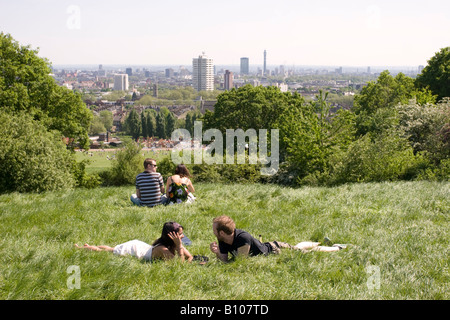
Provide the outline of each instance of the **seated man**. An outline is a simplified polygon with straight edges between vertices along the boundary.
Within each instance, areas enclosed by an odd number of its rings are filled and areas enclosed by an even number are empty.
[[[213,231],[219,243],[214,242],[210,244],[210,250],[215,253],[218,259],[224,262],[228,262],[228,253],[231,253],[234,257],[239,256],[253,256],[262,254],[267,255],[272,253],[279,254],[282,248],[287,248],[297,250],[301,250],[302,252],[315,251],[337,251],[341,249],[341,247],[327,247],[319,246],[319,242],[303,242],[296,246],[291,245],[283,242],[275,241],[262,243],[253,237],[247,232],[240,229],[236,229],[234,220],[227,216],[221,216],[213,219]]]
[[[152,207],[161,203],[162,198],[161,195],[165,193],[163,179],[161,174],[156,171],[157,165],[154,159],[147,158],[144,162],[144,172],[140,173],[136,176],[136,194],[131,195],[131,200],[134,204],[142,206],[147,206]]]

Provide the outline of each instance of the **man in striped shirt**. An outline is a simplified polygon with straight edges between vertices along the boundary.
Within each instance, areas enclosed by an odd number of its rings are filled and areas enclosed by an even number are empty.
[[[131,195],[131,201],[137,205],[143,206],[147,206],[152,207],[161,203],[161,195],[165,193],[163,179],[161,174],[156,171],[157,165],[154,159],[147,158],[144,162],[144,172],[140,173],[136,176],[136,194]]]

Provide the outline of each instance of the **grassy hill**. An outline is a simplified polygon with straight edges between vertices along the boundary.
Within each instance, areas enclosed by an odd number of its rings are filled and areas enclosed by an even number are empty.
[[[244,184],[227,185],[202,183],[196,185],[197,202],[193,204],[152,208],[142,208],[130,205],[129,196],[134,191],[133,187],[85,189],[37,194],[0,194],[0,299],[449,299],[449,276],[448,265],[450,193],[450,184],[425,181],[345,185],[333,188],[286,188],[274,185]],[[321,241],[328,236],[333,242],[353,244],[346,249],[331,253],[320,252],[302,253],[288,250],[279,255],[241,259],[229,264],[218,263],[209,250],[209,243],[215,240],[211,227],[212,218],[225,213],[235,219],[238,228],[246,229],[255,236],[261,235],[264,241],[278,240],[295,244],[302,241]],[[210,262],[203,266],[196,264],[183,264],[177,261],[145,263],[131,257],[119,257],[107,252],[94,252],[75,249],[73,243],[114,245],[133,239],[138,239],[150,243],[159,236],[164,221],[174,220],[184,225],[186,234],[194,243],[188,247],[191,253],[210,256]],[[80,289],[70,287],[73,265],[80,271]]]

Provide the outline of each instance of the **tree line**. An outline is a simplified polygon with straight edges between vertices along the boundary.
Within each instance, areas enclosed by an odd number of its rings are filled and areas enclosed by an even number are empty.
[[[187,112],[185,119],[178,119],[167,107],[161,107],[158,112],[154,109],[148,108],[143,110],[140,114],[134,109],[131,110],[126,119],[123,128],[126,133],[132,136],[133,140],[138,140],[141,136],[145,139],[152,137],[156,137],[162,139],[171,139],[172,132],[176,129],[180,128],[184,128],[193,133],[194,121],[202,116],[201,112],[198,110],[194,110]]]

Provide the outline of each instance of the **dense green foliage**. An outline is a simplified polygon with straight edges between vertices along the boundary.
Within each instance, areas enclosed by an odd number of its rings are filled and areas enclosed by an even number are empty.
[[[450,97],[450,47],[445,47],[435,54],[428,62],[427,66],[423,70],[421,74],[417,77],[416,81],[418,87],[422,87],[429,88],[434,94],[438,96],[438,99],[441,99],[445,97]]]
[[[21,192],[39,192],[73,187],[75,183],[72,173],[72,169],[75,164],[70,151],[65,147],[60,132],[56,131],[49,132],[41,122],[33,120],[32,116],[23,112],[12,115],[0,109],[0,193],[16,191]]]
[[[411,99],[415,99],[418,104],[423,105],[430,103],[435,103],[436,97],[431,94],[431,92],[425,89],[419,90],[415,88],[414,79],[408,77],[401,73],[394,77],[390,75],[389,71],[383,71],[376,81],[370,82],[363,88],[359,94],[355,96],[354,105],[352,110],[357,116],[356,126],[358,135],[363,135],[369,132],[382,132],[386,127],[395,123],[396,113],[394,107],[400,104],[407,104]]]
[[[331,112],[326,93],[320,92],[313,101],[306,102],[299,94],[283,93],[275,87],[259,87],[245,86],[236,90],[229,91],[219,96],[214,112],[208,112],[203,116],[204,129],[215,128],[224,133],[226,129],[280,129],[280,160],[282,164],[277,174],[268,179],[252,177],[249,181],[268,181],[298,185],[308,184],[319,185],[331,185],[349,182],[370,181],[425,179],[448,179],[450,175],[448,168],[449,151],[450,105],[448,99],[435,104],[436,98],[428,89],[416,89],[413,79],[400,73],[394,78],[385,70],[375,82],[370,82],[355,98],[353,109]],[[231,168],[220,170],[204,164],[197,167],[197,173],[210,172],[212,177],[221,180]]]
[[[82,100],[80,95],[58,85],[50,75],[51,71],[49,62],[45,59],[38,57],[38,50],[33,50],[28,46],[22,46],[9,35],[0,32],[0,108],[12,113],[24,111],[32,115],[35,120],[39,120],[49,130],[58,130],[66,137],[70,138],[70,143],[73,147],[78,142],[83,146],[89,146],[88,132],[92,115]]]
[[[132,136],[133,140],[137,141],[141,137],[145,138],[153,137],[157,137],[161,139],[170,139],[172,133],[176,128],[177,120],[174,114],[165,107],[163,107],[158,111],[151,109],[146,109],[139,115],[137,111],[134,109],[130,112],[125,122],[125,129],[126,133]]]
[[[115,157],[112,161],[111,168],[103,171],[99,174],[102,179],[103,185],[113,186],[128,185],[133,185],[135,182],[136,175],[144,170],[143,165],[144,159],[140,152],[141,148],[139,145],[133,142],[127,142],[124,147],[117,152]]]

